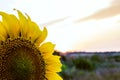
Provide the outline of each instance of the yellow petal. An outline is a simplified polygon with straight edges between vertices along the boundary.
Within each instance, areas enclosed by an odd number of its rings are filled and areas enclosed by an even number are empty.
[[[0,41],[5,41],[7,36],[7,34],[3,24],[0,22]]]
[[[26,37],[27,39],[27,35],[29,34],[27,34],[29,31],[29,27],[27,18],[18,10],[17,10],[19,18],[21,29],[21,35],[22,37]]]
[[[11,14],[8,14],[4,12],[0,12],[0,15],[2,15],[2,20],[5,28],[7,32],[11,38],[16,37],[18,36],[19,32],[20,28],[19,30],[20,27],[18,19],[16,18],[17,17]]]
[[[12,24],[10,28],[11,31],[14,37],[18,37],[20,32],[20,24],[18,20],[15,15],[10,15],[10,16],[12,19]]]
[[[32,42],[36,42],[37,40],[37,38],[38,40],[40,35],[41,37],[42,32],[39,28],[37,24],[34,22],[29,20],[28,22],[29,26],[29,30],[28,35],[27,37],[29,37],[27,38],[32,40]]]
[[[23,27],[26,23],[27,25],[27,18],[18,10],[17,10],[20,22],[22,25]]]
[[[21,32],[22,36],[30,39],[34,41],[33,42],[35,41],[35,43],[38,47],[40,44],[40,43],[44,41],[47,35],[47,30],[45,27],[43,31],[40,30],[37,24],[32,21],[31,21],[30,17],[26,14],[27,15],[27,19],[19,10],[17,10],[20,21],[20,23],[22,27]]]
[[[45,59],[52,55],[52,54],[54,51],[54,49],[55,45],[50,42],[47,42],[43,44],[39,47],[39,49],[42,55]]]
[[[46,71],[49,72],[60,72],[61,70],[62,65],[60,61],[60,56],[55,56],[53,55],[51,56],[45,60],[46,66]]]
[[[9,15],[8,17],[9,14],[2,12],[0,12],[0,15],[2,15],[2,22],[6,31],[7,31],[8,34],[9,32],[9,27],[7,23],[7,21],[11,21]]]
[[[57,73],[53,73],[49,72],[50,73],[46,73],[46,76],[47,80],[63,80]]]
[[[4,36],[0,35],[0,44],[1,42],[6,40]]]
[[[39,46],[41,42],[43,42],[47,36],[47,30],[48,29],[44,28],[41,34],[38,39],[37,39],[35,44]]]

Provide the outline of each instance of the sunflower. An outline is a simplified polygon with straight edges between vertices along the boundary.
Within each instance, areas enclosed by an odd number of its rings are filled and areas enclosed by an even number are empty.
[[[2,17],[1,21],[0,22],[0,80],[62,80],[62,78],[57,73],[61,71],[61,67],[62,65],[60,61],[60,57],[58,56],[53,55],[55,45],[50,42],[43,42],[45,39],[47,35],[47,30],[45,27],[43,30],[39,29],[39,27],[36,23],[32,21],[28,15],[26,13],[26,16],[21,13],[20,11],[15,9],[16,10],[18,14],[18,18],[13,14],[9,14],[4,12],[0,12],[0,14]]]

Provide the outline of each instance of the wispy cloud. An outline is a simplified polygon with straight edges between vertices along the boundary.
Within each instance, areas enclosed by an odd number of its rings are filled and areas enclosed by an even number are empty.
[[[69,16],[66,17],[58,19],[48,22],[41,24],[39,25],[43,26],[46,26],[55,24],[63,21],[69,18]]]
[[[113,0],[111,3],[111,5],[115,5],[120,4],[120,0]]]
[[[115,16],[120,14],[120,0],[115,0],[110,4],[112,5],[108,7],[100,10],[95,13],[91,15],[78,20],[75,22],[87,21],[85,20],[96,19],[97,20],[111,17]]]

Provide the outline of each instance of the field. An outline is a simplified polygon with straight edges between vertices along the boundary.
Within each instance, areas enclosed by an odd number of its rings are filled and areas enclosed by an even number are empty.
[[[62,68],[62,72],[58,74],[62,75],[60,76],[63,77],[63,80],[120,80],[120,56],[118,52],[118,55],[113,55],[109,54],[111,55],[105,54],[100,54],[96,53],[98,54],[86,55],[82,56],[77,54],[77,56],[74,55],[76,54],[68,55],[62,55],[61,57],[61,61],[63,65]]]

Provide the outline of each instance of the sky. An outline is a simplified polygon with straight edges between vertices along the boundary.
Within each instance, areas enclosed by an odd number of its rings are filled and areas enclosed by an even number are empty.
[[[120,51],[120,0],[1,0],[0,3],[0,11],[4,11],[9,13],[16,14],[16,12],[12,10],[14,8],[18,9],[24,13],[27,13],[31,18],[34,21],[39,25],[42,30],[44,26],[45,27],[48,29],[48,35],[46,40],[44,41],[50,41],[56,44],[55,50],[62,51],[60,52],[77,51]]]

